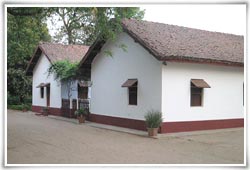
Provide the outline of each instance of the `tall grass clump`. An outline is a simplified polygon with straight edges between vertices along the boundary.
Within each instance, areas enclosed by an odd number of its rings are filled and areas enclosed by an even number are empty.
[[[147,128],[156,128],[160,127],[161,123],[163,122],[162,113],[160,111],[154,110],[149,110],[145,115],[145,120]]]

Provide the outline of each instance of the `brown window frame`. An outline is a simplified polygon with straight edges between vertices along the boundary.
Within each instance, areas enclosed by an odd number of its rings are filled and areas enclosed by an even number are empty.
[[[137,105],[138,101],[137,103],[138,96],[137,98],[138,95],[137,82],[136,85],[131,87],[128,87],[128,104],[131,105]]]
[[[203,88],[195,87],[191,82],[190,97],[190,106],[195,107],[199,107],[203,106]]]
[[[43,98],[44,98],[44,87],[40,87],[40,97]]]

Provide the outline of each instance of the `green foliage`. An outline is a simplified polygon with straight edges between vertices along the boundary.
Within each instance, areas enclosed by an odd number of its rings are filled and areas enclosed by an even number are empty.
[[[48,72],[48,76],[50,76],[52,74],[56,75],[55,76],[55,80],[63,84],[66,84],[68,94],[68,98],[69,100],[72,94],[73,87],[71,86],[74,84],[75,80],[79,79],[82,77],[80,73],[78,67],[79,69],[79,63],[77,62],[73,63],[68,60],[62,60],[54,63],[49,67]]]
[[[7,100],[7,104],[10,105],[20,105],[21,104],[20,100],[18,96],[12,96],[8,95]]]
[[[55,80],[61,81],[62,82],[66,82],[74,80],[76,80],[78,75],[78,67],[79,63],[77,62],[73,63],[68,60],[62,60],[54,63],[49,67],[48,72],[48,76],[50,76],[53,72],[55,75]]]
[[[27,104],[32,104],[32,97],[30,96],[26,96],[26,98],[24,98],[24,103]]]
[[[88,109],[81,109],[83,108],[80,109],[75,111],[74,114],[77,116],[82,116],[80,115],[86,116],[88,113]]]
[[[95,23],[96,27],[95,34],[101,36],[99,37],[105,40],[110,39],[114,40],[115,39],[117,34],[121,32],[122,32],[121,20],[124,18],[132,18],[140,20],[141,19],[144,17],[144,11],[141,11],[139,8],[135,7],[103,7],[99,8],[96,8],[96,21]]]
[[[117,47],[121,48],[124,52],[127,52],[127,47],[128,49],[127,45],[123,44],[121,44]]]
[[[7,107],[8,109],[19,110],[23,110],[23,105],[8,105]]]
[[[70,44],[80,44],[91,45],[97,37],[105,39],[115,39],[117,33],[122,31],[121,23],[121,19],[125,18],[129,18],[142,19],[144,15],[144,11],[142,11],[136,7],[61,7],[57,8],[50,8],[51,18],[50,16],[52,22],[59,21],[63,21],[63,26],[59,28],[58,32],[54,38],[54,41],[59,42]]]
[[[25,109],[26,110],[31,110],[32,100],[31,96],[27,96],[27,97],[23,99],[23,102],[20,101],[20,97],[18,96],[12,96],[8,94],[7,99],[7,107],[8,109],[21,110]]]
[[[149,128],[158,128],[161,124],[163,120],[162,117],[162,113],[159,111],[153,110],[151,110],[147,112],[145,116],[146,126]]]
[[[108,56],[113,57],[113,53],[109,50],[105,50],[104,53],[107,57]]]
[[[44,13],[41,12],[43,8],[30,8],[8,7],[7,10],[7,71],[8,76],[7,81],[8,93],[13,96],[18,96],[22,103],[25,96],[31,96],[31,81],[30,77],[25,77],[25,70],[30,59],[38,42],[42,40],[45,41],[50,41],[50,36],[48,33],[47,25],[43,21],[44,17]]]
[[[10,95],[19,97],[22,103],[25,97],[30,95],[31,93],[32,83],[30,78],[26,76],[25,77],[25,73],[23,69],[19,69],[9,68],[7,70],[7,77],[8,91]]]
[[[8,109],[19,110],[31,110],[31,104],[20,104],[18,105],[8,105],[7,107]]]
[[[31,110],[31,105],[29,104],[22,104],[23,111],[24,110]]]

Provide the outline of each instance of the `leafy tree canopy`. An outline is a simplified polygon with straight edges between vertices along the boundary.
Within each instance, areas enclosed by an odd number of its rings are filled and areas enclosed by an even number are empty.
[[[142,19],[144,15],[144,11],[142,11],[136,7],[90,7],[86,8],[80,7],[61,7],[59,8],[51,8],[49,9],[51,17],[52,23],[54,22],[62,21],[63,25],[59,29],[54,37],[54,41],[58,42],[62,42],[66,44],[80,44],[91,45],[97,37],[105,39],[114,38],[116,34],[120,32],[122,28],[120,23],[122,18],[129,18]]]
[[[48,32],[47,25],[43,22],[43,18],[38,11],[35,15],[33,12],[39,10],[34,8],[29,8],[23,11],[19,9],[15,8],[7,8],[7,67],[7,71],[8,77],[7,81],[8,87],[8,93],[11,95],[18,95],[22,101],[25,96],[31,95],[31,87],[32,83],[30,78],[25,76],[25,70],[34,50],[37,45],[39,41],[50,41],[50,36]]]

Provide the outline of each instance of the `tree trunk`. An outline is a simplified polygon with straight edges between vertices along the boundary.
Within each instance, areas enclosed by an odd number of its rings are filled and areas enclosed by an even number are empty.
[[[66,31],[68,32],[68,44],[74,44],[73,40],[72,31],[70,30]]]

